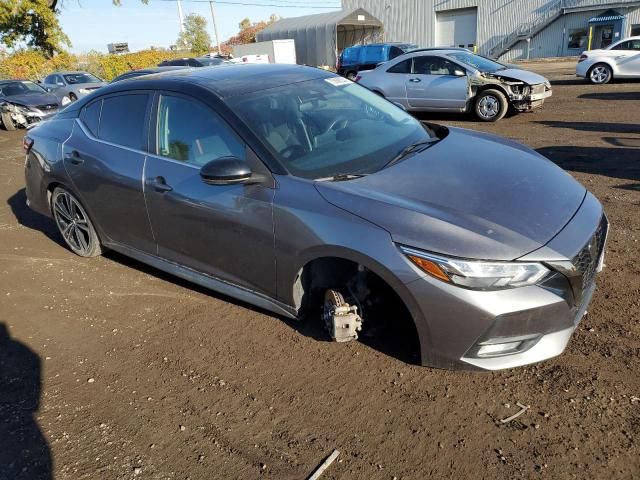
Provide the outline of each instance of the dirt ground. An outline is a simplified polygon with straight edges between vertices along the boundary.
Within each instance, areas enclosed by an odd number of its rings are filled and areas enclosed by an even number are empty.
[[[601,479],[640,478],[640,110],[640,82],[620,83],[597,87],[581,83],[572,76],[573,63],[531,63],[526,66],[554,80],[554,95],[540,112],[508,118],[492,126],[455,116],[421,117],[511,137],[538,150],[581,180],[603,203],[612,225],[605,265],[592,306],[563,355],[535,366],[494,373],[451,372],[421,367],[400,361],[397,354],[360,343],[334,344],[318,339],[313,327],[290,322],[175,279],[112,252],[97,259],[80,259],[65,248],[51,221],[33,213],[25,206],[21,133],[0,131],[0,358],[0,480],[52,478],[62,479],[305,479],[335,447],[341,454],[322,479],[494,479],[498,478]],[[516,401],[532,408],[507,425],[498,421],[519,411]]]

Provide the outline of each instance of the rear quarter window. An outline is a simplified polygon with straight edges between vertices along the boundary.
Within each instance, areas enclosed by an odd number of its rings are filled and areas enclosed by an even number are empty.
[[[103,99],[102,109],[100,117],[98,136],[101,139],[119,145],[138,150],[144,149],[144,133],[145,119],[148,100],[148,94],[124,94]]]
[[[81,112],[80,118],[83,123],[93,136],[97,136],[98,128],[99,121],[102,104],[102,100],[97,100],[84,107]]]

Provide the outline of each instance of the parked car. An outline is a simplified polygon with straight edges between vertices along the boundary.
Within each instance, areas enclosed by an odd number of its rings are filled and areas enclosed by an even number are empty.
[[[141,76],[157,73],[160,73],[168,71],[183,70],[187,68],[182,66],[165,66],[163,67],[154,67],[145,69],[133,70],[122,74],[113,79],[111,82],[112,83]]]
[[[410,52],[366,72],[360,72],[356,78],[357,82],[405,109],[409,111],[472,112],[482,121],[493,122],[502,119],[510,107],[516,112],[523,112],[542,107],[546,98],[552,95],[551,82],[538,74],[517,68],[512,68],[460,48]]]
[[[605,84],[615,78],[623,79],[626,78],[640,78],[640,36],[634,36],[614,43],[603,49],[591,50],[583,52],[580,56],[576,68],[576,75],[586,79],[594,84]]]
[[[229,62],[223,58],[217,57],[203,56],[205,57],[191,58],[180,58],[176,59],[166,60],[158,64],[159,67],[172,66],[204,67],[209,66],[214,66],[223,65]]]
[[[106,84],[103,80],[90,73],[79,71],[69,71],[65,72],[59,72],[46,76],[41,85],[58,96],[67,96],[72,102],[85,96]]]
[[[358,72],[366,70],[371,70],[381,63],[388,61],[401,55],[407,52],[418,48],[417,45],[408,43],[386,43],[382,44],[373,44],[356,46],[345,48],[341,53],[338,58],[336,69],[339,74],[348,78],[354,80]]]
[[[61,102],[53,95],[32,81],[24,80],[0,81],[0,119],[3,127],[7,130],[14,130],[19,127],[26,128],[35,123],[50,118],[57,113],[61,106]],[[70,103],[69,99],[65,98],[62,103],[66,105]]]
[[[537,153],[513,141],[473,131],[422,124],[401,109],[351,81],[320,69],[293,65],[251,64],[153,75],[109,85],[95,95],[72,104],[52,120],[35,127],[25,138],[26,195],[31,209],[53,217],[67,246],[79,256],[92,257],[109,248],[204,286],[290,318],[307,317],[324,323],[333,339],[344,342],[373,327],[382,312],[394,329],[405,314],[413,320],[424,365],[452,368],[503,369],[543,360],[561,353],[584,314],[595,289],[596,272],[602,267],[608,225],[601,204],[574,178]]]

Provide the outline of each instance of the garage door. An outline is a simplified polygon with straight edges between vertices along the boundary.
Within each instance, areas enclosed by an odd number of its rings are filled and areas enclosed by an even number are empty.
[[[457,46],[455,47],[473,48],[476,44],[477,22],[477,8],[466,9],[437,12],[436,17],[436,46],[446,47]]]

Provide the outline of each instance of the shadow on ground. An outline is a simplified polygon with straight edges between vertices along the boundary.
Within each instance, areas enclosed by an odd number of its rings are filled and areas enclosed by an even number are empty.
[[[7,202],[13,214],[20,225],[40,232],[50,239],[61,245],[65,245],[63,239],[59,233],[53,220],[30,209],[26,203],[26,190],[22,188],[9,198]]]
[[[631,101],[636,100],[640,100],[640,91],[636,92],[596,92],[583,94],[577,97],[581,99],[600,100],[614,101],[617,100],[629,100]]]
[[[539,153],[548,158],[565,170],[601,175],[610,177],[636,181],[640,181],[640,149],[629,148],[561,146],[537,148]]]
[[[52,460],[49,447],[35,419],[35,415],[39,408],[41,389],[41,362],[39,356],[25,345],[11,338],[5,324],[0,321],[0,479],[15,480],[52,480]]]
[[[557,128],[570,129],[581,131],[588,131],[612,133],[640,134],[640,124],[624,123],[589,122],[554,121],[548,121],[536,121],[536,123],[549,127]]]

